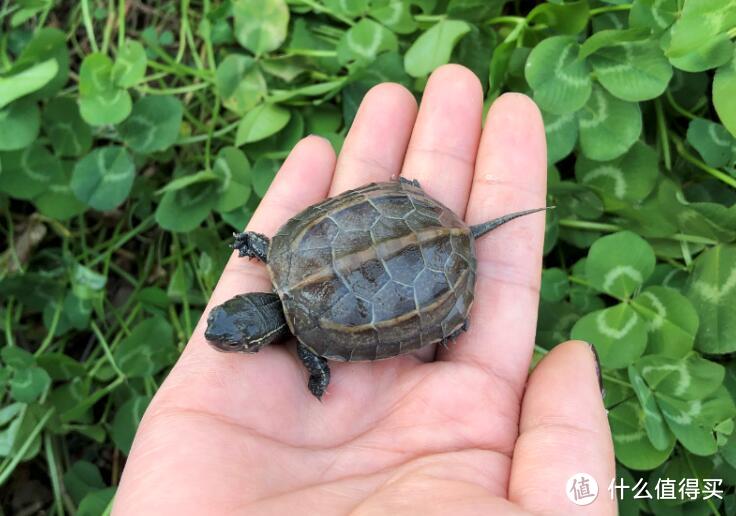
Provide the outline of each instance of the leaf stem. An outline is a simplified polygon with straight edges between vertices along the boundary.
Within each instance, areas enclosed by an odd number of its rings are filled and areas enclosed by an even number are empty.
[[[103,252],[99,252],[95,258],[85,264],[86,266],[91,268],[104,260],[116,250],[120,248],[130,240],[150,227],[154,221],[154,215],[150,215],[135,227],[123,235],[114,240],[113,245]]]
[[[36,23],[36,27],[34,30],[34,32],[38,30],[45,25],[48,16],[51,10],[54,6],[54,2],[49,0],[46,5],[41,14],[38,18]]]
[[[669,103],[674,110],[681,115],[692,120],[699,117],[694,114],[681,106],[679,104],[674,98],[668,89],[665,94],[665,95]]]
[[[176,340],[178,341],[177,347],[180,353],[182,352],[185,344],[189,339],[189,337],[185,332],[182,326],[175,309],[173,305],[169,306],[169,319],[177,334]]]
[[[205,141],[205,166],[206,170],[211,170],[211,153],[213,136],[218,119],[222,103],[220,93],[218,88],[213,88],[213,93],[215,97],[215,105],[210,118],[210,122],[208,125],[207,138]],[[216,66],[213,45],[209,37],[205,39],[205,50],[209,67],[214,74],[216,74]],[[210,10],[210,0],[204,0],[204,16],[207,16]]]
[[[690,269],[693,261],[691,252],[687,242],[680,241],[680,246],[682,253],[683,260],[687,268]]]
[[[333,50],[307,49],[291,48],[285,49],[289,56],[319,57],[326,57],[328,58],[337,56],[337,52]]]
[[[8,479],[20,462],[21,462],[31,446],[34,440],[43,429],[48,420],[49,420],[55,409],[53,407],[48,410],[31,431],[23,444],[12,456],[9,462],[5,464],[0,474],[0,486],[2,486]]]
[[[19,272],[23,273],[23,266],[17,253],[15,245],[15,235],[14,222],[10,210],[3,210],[7,225],[7,232],[6,241],[8,245],[8,249],[2,254],[7,257],[8,262],[12,261],[12,266]],[[0,263],[4,267],[0,271],[0,279],[4,278],[5,276],[11,268],[9,263],[5,264],[3,259]]]
[[[671,152],[667,130],[667,126],[661,101],[661,98],[656,98],[654,102],[657,122],[657,131],[658,141],[661,147],[664,163],[667,171],[671,171],[672,167]]]
[[[698,472],[695,467],[691,459],[690,455],[687,451],[683,449],[683,456],[688,467],[697,480],[702,480],[702,476]],[[720,512],[713,502],[711,498],[705,500],[710,508],[712,512],[715,516],[720,516]]]
[[[75,406],[60,414],[63,423],[67,423],[70,418],[68,414],[72,413],[75,417],[80,409],[85,409],[90,407],[100,399],[108,394],[122,383],[124,382],[125,378],[120,376],[102,389],[96,391],[90,395],[78,402]],[[92,371],[87,376],[92,376]]]
[[[576,284],[592,289],[597,290],[591,283],[584,279],[580,277],[570,274],[568,276],[568,280]],[[614,295],[608,294],[620,301],[622,300]]]
[[[125,42],[125,32],[126,22],[125,18],[126,14],[126,0],[118,0],[118,46],[119,48],[123,46]]]
[[[418,14],[414,16],[414,20],[418,22],[439,22],[447,18],[447,15],[441,14],[434,15],[432,14]]]
[[[187,23],[187,18],[186,14],[188,10],[188,0],[182,0],[180,4],[180,9],[181,13],[180,17],[179,36],[178,46],[176,55],[174,59],[175,63],[181,63],[186,49],[186,33],[185,31]]]
[[[191,25],[189,19],[189,0],[182,0],[182,12],[181,16],[183,29],[189,46],[191,51],[191,58],[197,66],[197,68],[204,68],[204,66],[197,51],[197,49],[191,29]]]
[[[179,75],[182,74],[192,75],[208,81],[213,81],[212,73],[204,70],[191,67],[175,61],[162,49],[154,45],[147,47],[157,54],[166,64],[163,64],[156,61],[148,60],[148,66],[152,68]]]
[[[199,142],[206,141],[210,134],[199,134],[180,139],[175,143],[178,145],[186,145]],[[212,133],[212,137],[220,137],[236,129],[240,122],[240,120],[233,122],[228,125],[217,130]]]
[[[52,445],[52,436],[47,432],[44,436],[44,446],[49,476],[51,481],[54,498],[55,509],[57,514],[61,516],[65,514],[62,494],[61,483],[59,477],[59,470],[56,459],[54,449]]]
[[[124,374],[119,368],[115,361],[107,341],[101,331],[97,325],[95,321],[91,321],[90,325],[104,351],[104,353],[108,360],[111,366],[118,376],[118,377],[125,378]]]
[[[625,387],[630,389],[634,389],[631,383],[611,375],[604,372],[602,372],[602,376],[603,378],[611,383],[614,383]]]
[[[22,7],[17,2],[12,5],[8,5],[8,0],[4,0],[3,7],[0,11],[0,20],[4,19],[7,16],[11,14]]]
[[[733,177],[719,170],[709,166],[697,158],[686,149],[683,142],[674,132],[670,132],[670,136],[675,144],[676,150],[681,157],[698,168],[733,188],[736,188],[736,178]]]
[[[33,355],[37,357],[41,355],[47,348],[52,342],[55,336],[56,327],[57,327],[63,307],[63,303],[61,300],[57,300],[56,307],[53,314],[52,319],[47,332],[46,336],[39,347]]]
[[[313,9],[314,11],[325,14],[349,26],[353,26],[355,24],[352,20],[341,15],[333,11],[325,6],[320,4],[313,0],[298,0],[298,2]]]
[[[627,229],[621,226],[613,224],[573,219],[559,219],[559,226],[570,228],[609,232],[622,231]],[[683,242],[707,245],[717,245],[719,242],[715,240],[700,236],[681,233],[676,233],[662,238]]]
[[[181,297],[182,305],[182,312],[184,323],[184,330],[187,337],[191,336],[193,329],[191,321],[189,294],[189,288],[184,288]],[[177,266],[180,270],[185,271],[185,266],[181,243],[177,235],[173,234],[172,246],[177,250],[176,257]]]
[[[210,87],[211,85],[205,82],[195,83],[183,86],[169,88],[157,89],[146,86],[139,86],[135,88],[142,93],[153,95],[173,95],[192,92],[202,90]]]
[[[11,347],[15,345],[14,339],[14,335],[12,329],[12,317],[15,299],[15,296],[10,296],[7,302],[5,313],[5,318],[4,331],[6,346]]]
[[[633,4],[622,4],[620,5],[614,5],[596,8],[590,10],[589,13],[590,17],[605,13],[610,12],[623,11],[630,10]]]
[[[114,24],[115,11],[114,6],[114,0],[108,0],[107,10],[108,14],[105,24],[103,35],[103,40],[101,49],[102,53],[107,54],[108,52],[112,31]]]
[[[95,38],[94,29],[89,8],[89,0],[81,0],[82,13],[83,21],[89,42],[91,47],[94,52],[100,51]]]
[[[594,222],[595,221],[588,221],[573,219],[560,219],[559,224],[560,226],[578,229],[592,230],[608,232],[623,231],[623,227],[614,224]]]
[[[486,21],[486,24],[500,24],[505,23],[524,24],[528,21],[526,18],[519,16],[499,16],[490,19]]]
[[[504,43],[509,42],[517,41],[517,48],[519,45],[521,40],[521,36],[524,32],[528,25],[528,22],[526,18],[521,18],[521,21],[518,21],[515,26],[504,39]]]

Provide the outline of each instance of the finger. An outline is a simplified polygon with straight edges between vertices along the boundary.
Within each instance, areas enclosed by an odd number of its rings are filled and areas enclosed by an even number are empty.
[[[468,334],[460,343],[440,352],[440,358],[469,362],[480,365],[507,381],[520,398],[526,378],[535,336],[545,219],[543,214],[534,214],[513,221],[476,240],[477,278]],[[544,206],[546,194],[546,151],[544,130],[539,110],[528,97],[518,94],[505,94],[495,101],[489,111],[481,140],[466,218],[469,224],[480,223],[514,211]]]
[[[247,230],[262,233],[270,237],[286,221],[307,207],[326,198],[335,165],[335,155],[331,145],[327,140],[316,136],[308,136],[300,141],[293,149],[285,161],[248,224]],[[251,291],[269,291],[273,288],[266,268],[260,261],[239,257],[237,252],[233,252],[213,293],[208,306],[195,333],[201,335],[204,330],[203,323],[210,308],[236,295]]]
[[[373,182],[386,181],[399,174],[416,115],[417,107],[413,95],[401,85],[390,83],[384,83],[374,87],[365,95],[343,145],[336,168],[330,192],[330,197],[349,189]]]
[[[464,216],[472,179],[474,166],[481,130],[483,94],[480,82],[473,72],[461,65],[445,65],[434,71],[428,81],[424,92],[402,171],[402,177],[418,180],[421,186],[429,195],[443,203],[460,216]]]
[[[256,360],[211,350],[204,337],[207,317],[213,307],[236,295],[256,291],[270,292],[273,288],[265,265],[258,261],[239,257],[233,252],[193,334],[180,358],[157,393],[154,401],[158,411],[168,407],[211,414],[241,423],[259,421],[266,433],[277,439],[294,426],[283,424],[288,415],[259,418],[263,413],[305,391],[300,367],[295,357],[287,358],[288,350],[285,346],[270,346],[259,352]],[[284,162],[248,225],[247,229],[272,236],[282,224],[302,210],[326,197],[331,183],[336,158],[331,145],[327,140],[313,135],[298,142]],[[279,388],[268,388],[278,378]]]
[[[590,345],[580,341],[570,341],[556,347],[542,360],[531,374],[524,397],[520,421],[520,434],[514,449],[509,488],[509,499],[535,514],[572,514],[575,509],[585,509],[584,513],[600,515],[616,514],[616,504],[606,489],[615,475],[615,462],[611,434],[602,400],[596,362]],[[596,480],[599,490],[598,499],[584,507],[577,507],[567,496],[567,479],[585,472]]]

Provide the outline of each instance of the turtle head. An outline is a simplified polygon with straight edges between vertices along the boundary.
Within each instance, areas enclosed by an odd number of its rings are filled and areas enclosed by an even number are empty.
[[[272,293],[252,293],[237,296],[212,309],[208,317],[205,337],[215,349],[225,352],[237,352],[254,353],[270,343],[282,340],[288,336],[289,332],[279,297]]]

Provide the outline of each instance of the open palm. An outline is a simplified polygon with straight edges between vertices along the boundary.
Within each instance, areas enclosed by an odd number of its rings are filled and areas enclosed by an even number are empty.
[[[291,344],[271,346],[254,355],[222,354],[209,347],[204,338],[205,317],[199,323],[184,353],[151,403],[140,426],[115,500],[115,514],[219,514],[223,513],[308,514],[460,514],[571,513],[575,509],[597,514],[615,514],[615,505],[604,490],[615,474],[611,441],[595,371],[594,357],[586,343],[572,342],[556,347],[528,377],[535,335],[545,216],[531,215],[500,228],[477,242],[478,275],[469,331],[444,349],[423,349],[414,354],[380,362],[331,363],[332,381],[321,404],[306,389],[306,374]],[[502,96],[491,106],[481,135],[482,93],[479,82],[469,70],[451,64],[437,70],[428,81],[419,113],[411,93],[396,84],[378,85],[366,95],[337,161],[328,142],[308,136],[293,149],[247,229],[270,235],[295,213],[324,198],[367,183],[403,176],[419,180],[424,190],[473,224],[516,210],[545,205],[546,171],[544,130],[538,110],[528,98],[513,93]],[[206,310],[239,293],[271,290],[264,264],[232,256]],[[587,508],[574,506],[565,495],[566,478],[583,471],[596,478],[603,492]]]

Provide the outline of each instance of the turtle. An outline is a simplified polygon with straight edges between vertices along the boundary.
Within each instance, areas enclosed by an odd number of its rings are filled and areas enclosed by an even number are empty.
[[[211,310],[208,316],[205,337],[218,351],[254,353],[270,344],[296,337],[298,357],[309,373],[308,390],[321,401],[330,381],[329,361],[370,361],[395,357],[434,343],[446,344],[468,328],[469,314],[473,301],[476,273],[475,240],[512,219],[547,209],[539,208],[516,212],[471,227],[451,210],[427,194],[416,180],[400,179],[392,181],[372,183],[343,193],[308,207],[286,222],[271,239],[256,232],[235,233],[233,246],[241,257],[254,258],[266,264],[273,286],[273,292],[257,292],[238,295]]]

